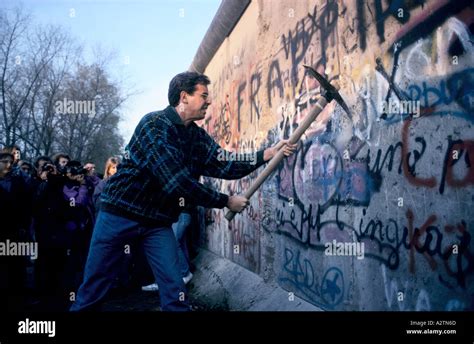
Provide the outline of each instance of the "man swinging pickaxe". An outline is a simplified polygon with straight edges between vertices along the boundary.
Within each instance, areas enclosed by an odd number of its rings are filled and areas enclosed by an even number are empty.
[[[350,115],[350,110],[342,98],[338,91],[339,87],[338,85],[334,86],[320,74],[310,66],[304,65],[310,75],[314,77],[320,84],[322,97],[318,101],[310,112],[289,138],[289,143],[294,144],[298,142],[301,137],[323,110],[327,104],[334,100]],[[285,157],[283,149],[280,149],[278,153],[271,159],[269,163],[247,191],[245,192],[244,197],[249,199],[255,192],[272,173],[276,169],[278,165]],[[227,220],[231,221],[234,217],[236,213],[229,210],[225,216]]]

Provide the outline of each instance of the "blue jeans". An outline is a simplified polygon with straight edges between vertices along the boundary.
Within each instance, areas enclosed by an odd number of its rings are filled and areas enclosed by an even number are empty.
[[[113,284],[120,269],[120,262],[125,249],[125,245],[135,237],[141,237],[148,262],[160,287],[160,298],[162,311],[190,311],[186,289],[179,269],[176,239],[170,227],[148,227],[129,219],[106,212],[100,211],[97,220],[93,233],[85,270],[83,282],[78,291],[76,299],[70,311],[90,310],[95,308],[104,297]]]
[[[185,233],[186,229],[190,225],[191,221],[191,214],[182,212],[179,217],[178,221],[173,224],[172,228],[177,241],[178,251],[179,265],[181,273],[183,277],[187,276],[190,271],[189,268],[189,256],[187,248]]]

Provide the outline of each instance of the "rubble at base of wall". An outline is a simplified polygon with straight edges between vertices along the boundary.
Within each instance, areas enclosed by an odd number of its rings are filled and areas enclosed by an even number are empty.
[[[238,265],[211,252],[200,248],[198,256],[192,261],[197,266],[189,286],[189,296],[192,304],[203,310],[218,311],[321,311],[323,310],[295,296],[273,283],[266,283],[261,277]]]

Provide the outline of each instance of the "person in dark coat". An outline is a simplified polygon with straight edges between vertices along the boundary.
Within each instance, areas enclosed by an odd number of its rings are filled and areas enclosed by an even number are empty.
[[[6,245],[10,243],[17,245],[21,243],[25,243],[30,244],[31,239],[28,234],[31,221],[32,186],[30,177],[17,168],[13,168],[14,156],[9,153],[0,153],[0,218],[3,222],[0,231],[0,241]],[[0,256],[0,308],[19,311],[23,310],[26,292],[26,272],[27,262],[30,257],[22,256]]]

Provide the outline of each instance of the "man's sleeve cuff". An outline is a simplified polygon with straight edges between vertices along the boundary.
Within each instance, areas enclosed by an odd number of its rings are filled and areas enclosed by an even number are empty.
[[[223,208],[227,206],[229,197],[228,195],[224,194],[221,193],[218,201],[217,204],[216,208],[222,209]]]
[[[257,152],[257,160],[256,164],[258,167],[264,164],[265,164],[264,157],[264,150],[261,150]]]

